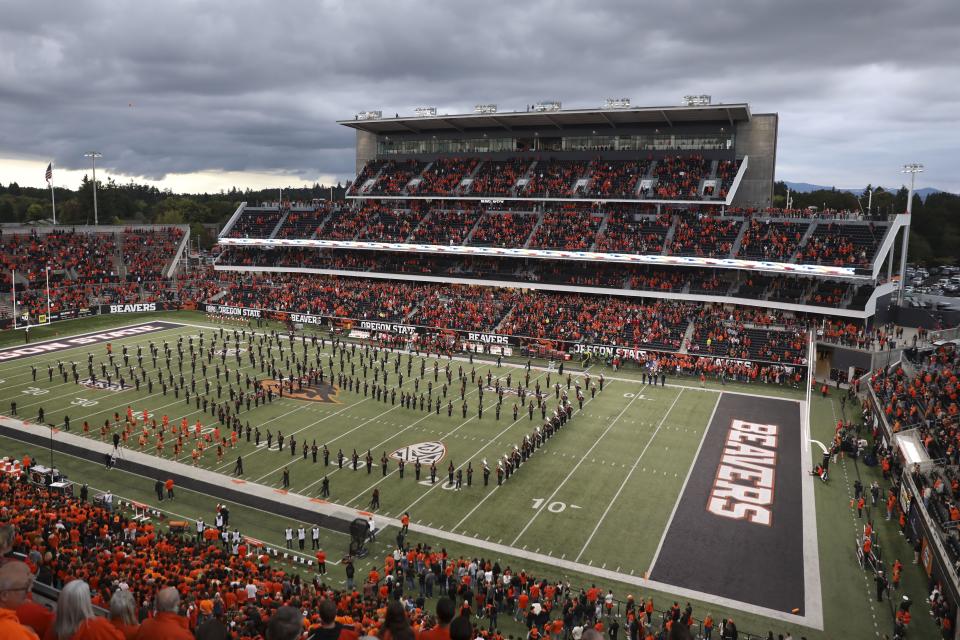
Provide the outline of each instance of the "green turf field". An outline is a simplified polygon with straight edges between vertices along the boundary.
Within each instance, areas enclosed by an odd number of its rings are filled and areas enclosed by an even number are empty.
[[[510,566],[570,580],[574,585],[592,582],[612,588],[620,598],[639,589],[590,574],[593,567],[641,577],[651,564],[720,395],[720,387],[672,379],[666,387],[644,385],[635,371],[604,371],[604,391],[586,395],[585,406],[508,481],[498,488],[495,471],[483,487],[483,459],[495,470],[495,461],[541,424],[540,413],[512,415],[514,395],[505,395],[500,420],[495,419],[496,393],[485,388],[483,417],[479,419],[477,385],[466,384],[467,416],[463,418],[456,372],[461,365],[469,379],[471,363],[450,361],[454,381],[447,393],[454,400],[452,417],[443,399],[440,414],[405,408],[340,388],[331,402],[286,397],[239,414],[243,423],[297,438],[297,450],[257,447],[244,438],[218,462],[214,446],[206,449],[199,466],[230,476],[237,455],[243,455],[245,480],[279,488],[282,470],[289,467],[292,492],[319,497],[321,478],[329,477],[332,502],[360,509],[368,507],[373,488],[381,490],[381,515],[397,517],[408,510],[413,522],[470,538],[469,544],[445,537],[427,541],[459,555],[485,556],[485,542],[509,546],[515,555],[502,558]],[[95,318],[32,331],[32,340],[92,331],[162,319],[185,326],[112,342],[115,360],[127,344],[133,365],[138,344],[143,347],[145,371],[154,379],[154,389],[101,390],[62,381],[56,361],[77,361],[81,379],[86,378],[87,352],[93,353],[98,378],[107,350],[100,344],[0,363],[0,413],[16,400],[19,417],[33,420],[42,406],[46,422],[62,426],[66,414],[76,435],[85,420],[92,425],[89,436],[100,439],[99,426],[130,406],[137,416],[146,408],[152,415],[212,428],[217,419],[159,387],[147,346],[151,340],[161,348],[158,366],[167,373],[161,345],[167,340],[173,352],[173,377],[178,376],[176,345],[180,335],[188,358],[188,336],[219,336],[220,326],[208,323],[202,314],[185,313]],[[831,569],[822,580],[825,633],[737,611],[740,629],[764,633],[770,628],[812,638],[873,637],[874,608],[864,598],[861,573],[852,557],[847,490],[841,475],[853,469],[837,468],[831,485],[816,485],[820,565]],[[76,480],[115,490],[119,495],[156,504],[151,480],[58,454],[56,464]],[[396,460],[390,460],[384,477],[379,457],[421,443],[441,443],[446,450],[433,485],[425,465],[419,484],[410,463],[400,479]],[[232,519],[246,534],[280,545],[287,520],[237,505]],[[175,515],[213,519],[210,498],[184,491],[175,502],[161,505]],[[408,354],[401,355],[402,390],[412,391],[422,362],[426,368],[420,391],[432,380],[435,357],[414,356],[407,376]],[[829,440],[836,403],[815,399],[811,422],[813,438]],[[474,363],[476,376],[512,377],[513,387],[526,371],[521,363]],[[473,485],[457,491],[447,484],[446,469],[451,460],[458,467],[473,464]],[[799,390],[728,384],[724,390],[801,399]],[[225,360],[236,389],[235,374],[265,377],[242,353],[240,367],[232,355]],[[303,442],[329,446],[330,467],[301,456]],[[559,374],[535,367],[530,373],[530,387],[558,382]],[[577,571],[528,559],[525,551],[578,563]],[[696,618],[710,611],[714,618],[733,612],[693,599]],[[324,531],[324,547],[346,547],[346,535]],[[902,543],[884,522],[879,527],[892,548]],[[2,438],[6,452],[22,456],[24,445]],[[273,355],[283,369],[291,347],[284,341],[283,356],[274,344]],[[393,354],[388,354],[389,386],[397,386]],[[359,348],[353,359],[354,377],[363,379]],[[445,360],[438,360],[439,374],[432,396],[444,381]],[[667,593],[653,592],[664,609],[674,599]],[[375,461],[370,473],[361,462],[369,448]],[[352,471],[349,458],[356,448],[362,467]],[[173,459],[172,439],[168,437],[161,456]],[[218,356],[206,371],[216,397],[214,369]],[[342,471],[335,462],[339,448],[347,456]],[[176,459],[189,465],[191,444]],[[6,333],[1,341],[16,345],[18,334]],[[329,344],[319,355],[326,370],[330,351]],[[136,449],[139,424],[126,446]],[[308,341],[306,358],[313,363],[317,355]],[[145,452],[157,453],[152,433]],[[839,544],[837,535],[841,530],[851,544]],[[904,584],[909,588],[916,585],[905,570]],[[34,455],[45,462],[47,453],[32,448]],[[584,378],[579,371],[572,373],[572,384]],[[304,353],[299,340],[294,348],[298,358]],[[202,375],[197,365],[198,390],[202,391]],[[188,385],[191,377],[188,363],[183,370]],[[856,635],[867,624],[870,635]],[[589,370],[595,381],[601,369]],[[556,403],[551,389],[549,409]],[[854,635],[833,635],[842,629]]]

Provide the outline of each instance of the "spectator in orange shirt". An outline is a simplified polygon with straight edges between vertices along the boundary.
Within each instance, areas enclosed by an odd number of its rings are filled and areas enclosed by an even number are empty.
[[[436,609],[437,625],[428,630],[419,632],[418,640],[451,640],[450,624],[454,617],[455,609],[454,603],[450,598],[442,597],[437,600]]]
[[[0,569],[0,636],[6,640],[38,640],[37,634],[33,631],[20,623],[15,611],[25,600],[32,586],[33,578],[27,565],[20,561],[12,560],[5,563]]]

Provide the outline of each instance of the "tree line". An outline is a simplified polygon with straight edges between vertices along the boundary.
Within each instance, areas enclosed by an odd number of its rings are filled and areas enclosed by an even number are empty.
[[[97,181],[97,216],[101,224],[191,224],[191,234],[201,239],[201,245],[209,246],[216,238],[202,225],[223,225],[241,202],[255,203],[277,200],[280,189],[242,190],[235,188],[217,193],[189,194],[178,194],[152,186],[132,182],[121,184],[110,178]],[[6,186],[0,183],[0,223],[39,223],[52,219],[52,208],[49,188],[20,187],[15,181]],[[55,186],[56,214],[58,224],[69,225],[94,224],[93,182],[84,175],[78,190]],[[309,201],[318,199],[343,199],[346,188],[339,184],[333,188],[316,183],[310,188],[283,188],[283,199],[293,201]]]

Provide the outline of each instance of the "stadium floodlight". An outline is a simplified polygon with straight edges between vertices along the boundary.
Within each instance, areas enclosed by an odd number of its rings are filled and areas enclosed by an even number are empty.
[[[609,109],[623,109],[631,107],[631,98],[606,98],[604,108]]]
[[[437,115],[437,111],[436,107],[418,107],[414,109],[415,116],[420,117],[429,117]]]
[[[360,120],[377,120],[382,118],[382,111],[378,110],[369,110],[367,111],[361,111],[356,114],[355,119]]]
[[[906,271],[907,255],[910,228],[909,224],[904,227],[901,252],[900,279],[900,284],[898,292],[898,305],[902,306],[904,301],[906,278]],[[912,202],[913,198],[916,174],[924,171],[924,165],[920,163],[908,163],[903,165],[902,173],[906,173],[910,174],[910,185],[908,193],[907,208],[906,215],[912,215]]]
[[[712,95],[702,94],[700,95],[687,95],[683,97],[683,104],[688,107],[697,106],[709,106],[712,101]]]
[[[94,151],[92,151],[84,154],[84,157],[91,158],[92,162],[93,195],[94,213],[95,220],[94,221],[95,226],[98,225],[97,189],[95,167],[96,159],[102,157],[101,153]]]
[[[498,108],[497,104],[477,104],[474,108],[474,113],[479,114],[492,114],[497,113]]]
[[[539,102],[533,105],[532,110],[536,112],[552,112],[561,110],[562,103],[558,100],[548,100]]]

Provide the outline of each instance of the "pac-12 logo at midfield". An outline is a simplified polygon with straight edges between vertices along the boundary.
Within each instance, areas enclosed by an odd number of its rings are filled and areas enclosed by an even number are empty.
[[[422,465],[429,465],[435,462],[439,463],[445,457],[446,451],[446,446],[441,442],[432,441],[428,442],[423,442],[400,448],[391,453],[389,457],[395,460],[403,460],[406,462],[414,462],[419,459]]]

